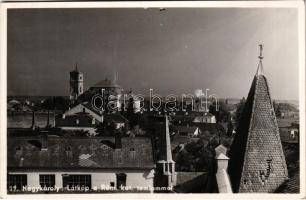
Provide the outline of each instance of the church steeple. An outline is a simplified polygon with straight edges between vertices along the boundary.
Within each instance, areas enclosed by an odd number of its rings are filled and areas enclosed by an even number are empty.
[[[75,63],[75,68],[74,70],[70,72],[70,99],[72,102],[76,101],[81,94],[83,94],[84,90],[83,81],[83,73],[78,71],[78,63]]]
[[[78,63],[76,61],[75,66],[75,71],[78,72]]]
[[[161,139],[162,139],[161,144],[162,142],[161,153],[161,159],[166,161],[167,162],[173,162],[172,158],[171,145],[169,129],[169,120],[167,115],[165,115],[164,132]]]
[[[160,136],[160,142],[161,140],[159,159],[157,163],[157,176],[159,180],[157,184],[160,186],[169,187],[173,186],[176,184],[176,180],[175,163],[172,159],[172,154],[170,137],[169,128],[169,120],[167,115],[165,115],[165,120],[163,124],[163,129]]]
[[[234,192],[274,192],[287,178],[287,167],[282,147],[278,125],[273,107],[271,94],[269,88],[266,77],[262,74],[262,45],[260,45],[259,67],[255,76],[254,77],[240,120],[234,140],[231,146],[229,154],[230,158],[229,167],[229,172]]]

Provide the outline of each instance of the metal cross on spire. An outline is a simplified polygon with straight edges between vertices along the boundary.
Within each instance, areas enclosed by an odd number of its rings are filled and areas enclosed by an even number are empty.
[[[259,62],[256,75],[259,76],[259,75],[263,75],[264,74],[263,71],[262,59],[264,58],[262,53],[263,51],[263,45],[261,44],[259,44],[260,50],[260,55],[257,57],[260,59]]]
[[[257,57],[261,60],[264,58],[262,54],[263,50],[263,45],[261,44],[259,44],[260,50],[260,55]]]

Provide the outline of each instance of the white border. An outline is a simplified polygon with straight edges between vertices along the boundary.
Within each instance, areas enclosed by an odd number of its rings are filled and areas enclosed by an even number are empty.
[[[11,199],[40,199],[44,198],[49,199],[83,198],[90,199],[152,199],[204,199],[272,199],[300,199],[305,198],[305,136],[305,9],[303,1],[227,1],[218,1],[176,2],[171,2],[68,2],[42,2],[38,3],[34,2],[28,3],[2,3],[0,13],[1,24],[0,56],[1,54],[0,75],[0,95],[1,93],[0,104],[1,111],[0,118],[0,153],[0,197]],[[299,46],[299,98],[300,120],[300,194],[261,194],[257,193],[239,194],[51,194],[45,195],[41,194],[25,195],[6,195],[6,167],[7,143],[6,139],[7,131],[7,104],[7,75],[7,54],[6,50],[7,44],[7,34],[6,30],[7,24],[7,9],[12,8],[123,8],[161,8],[159,7],[167,8],[171,7],[182,8],[202,7],[215,8],[298,8]]]

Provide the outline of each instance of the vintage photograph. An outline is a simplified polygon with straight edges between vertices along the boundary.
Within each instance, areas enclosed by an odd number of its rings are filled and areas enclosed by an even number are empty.
[[[263,193],[300,194],[300,129],[299,54],[299,9],[295,7],[184,7],[85,8],[7,8],[7,188],[8,195],[33,194],[57,194],[94,193],[98,194],[129,193]]]

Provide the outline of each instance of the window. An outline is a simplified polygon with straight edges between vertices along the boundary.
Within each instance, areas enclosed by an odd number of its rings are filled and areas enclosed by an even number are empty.
[[[23,174],[15,174],[13,175],[8,175],[7,188],[8,186],[9,191],[21,190],[23,186],[26,186],[27,184],[27,175]]]
[[[91,175],[67,175],[63,177],[63,186],[65,189],[68,185],[69,187],[69,188],[77,186],[82,187],[89,187],[90,190],[91,188]]]
[[[43,174],[45,175],[39,175],[40,181],[40,186],[43,187],[54,187],[55,185],[55,175],[47,175]]]
[[[113,187],[115,187],[115,183],[114,182],[110,182],[110,186]]]
[[[116,174],[117,184],[117,189],[121,189],[121,187],[125,187],[126,185],[126,179],[127,175],[123,173],[118,173],[120,174]]]

